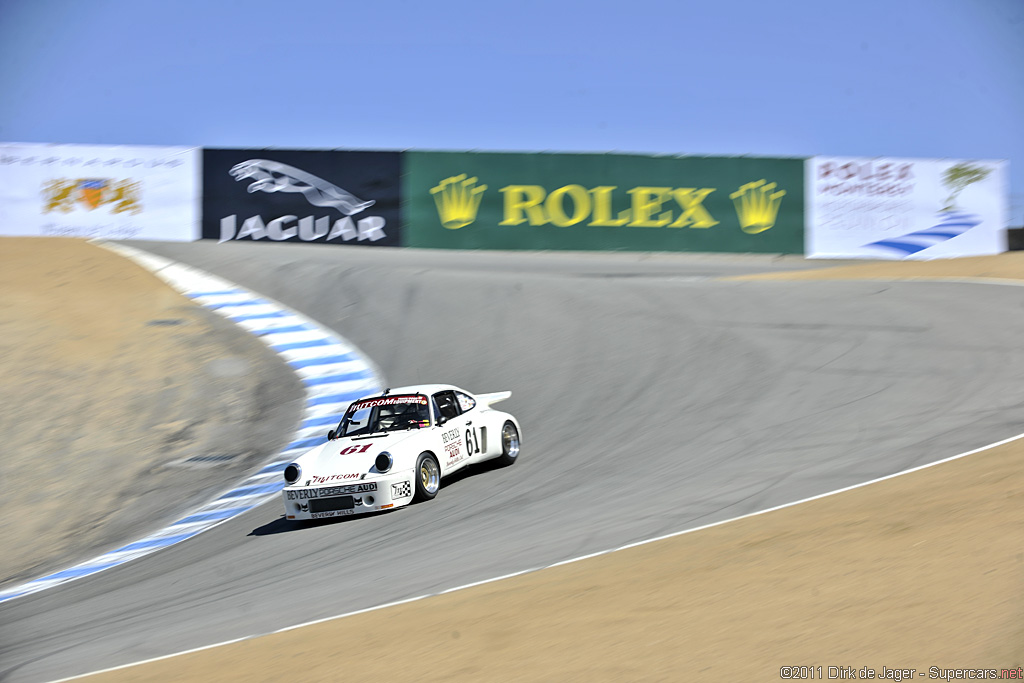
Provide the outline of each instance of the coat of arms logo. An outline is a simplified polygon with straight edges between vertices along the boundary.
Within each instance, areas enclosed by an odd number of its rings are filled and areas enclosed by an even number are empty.
[[[42,192],[43,198],[43,213],[58,211],[62,213],[71,213],[77,206],[91,212],[104,206],[110,206],[113,214],[129,213],[134,215],[142,212],[141,193],[141,183],[127,179],[117,180],[106,178],[81,178],[77,179],[53,179],[44,183]]]

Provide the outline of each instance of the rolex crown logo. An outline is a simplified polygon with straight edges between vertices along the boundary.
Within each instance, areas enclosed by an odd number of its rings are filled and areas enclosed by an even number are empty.
[[[785,190],[776,191],[776,182],[768,183],[763,179],[742,185],[737,191],[729,195],[734,202],[741,228],[747,234],[756,234],[774,227],[782,197],[786,194]]]
[[[487,189],[486,185],[476,186],[478,177],[467,178],[465,173],[442,180],[438,186],[431,189],[442,225],[446,228],[455,230],[466,226],[475,221],[479,206],[482,199],[481,195]]]

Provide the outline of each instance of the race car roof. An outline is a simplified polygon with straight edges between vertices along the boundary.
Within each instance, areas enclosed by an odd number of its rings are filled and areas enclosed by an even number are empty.
[[[413,394],[423,394],[429,396],[440,391],[451,390],[456,390],[471,395],[471,393],[453,385],[443,384],[422,384],[418,385],[413,385],[389,388],[388,395]],[[384,392],[372,393],[360,398],[356,402],[365,400],[371,398],[382,396]]]

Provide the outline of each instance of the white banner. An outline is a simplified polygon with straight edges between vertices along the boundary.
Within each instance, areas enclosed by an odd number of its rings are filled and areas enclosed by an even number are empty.
[[[890,158],[813,157],[806,162],[806,256],[813,258],[930,259],[994,254],[1006,251],[1006,231],[1008,216],[1008,162],[996,160],[949,160]]]
[[[146,239],[172,241],[188,241],[200,239],[200,152],[199,148],[0,143],[0,235],[63,236],[117,239]]]

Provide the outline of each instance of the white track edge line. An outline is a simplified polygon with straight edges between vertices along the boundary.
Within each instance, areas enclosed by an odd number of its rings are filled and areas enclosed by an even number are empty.
[[[871,480],[755,512],[652,538],[542,566],[511,573],[431,593],[302,623],[264,633],[247,636],[157,657],[55,680],[48,683],[60,683],[147,664],[197,652],[320,624],[419,601],[548,569],[572,564],[604,555],[645,545],[750,518],[846,492],[953,461],[1007,444],[1024,438],[1024,432],[1005,439],[949,457]]]

